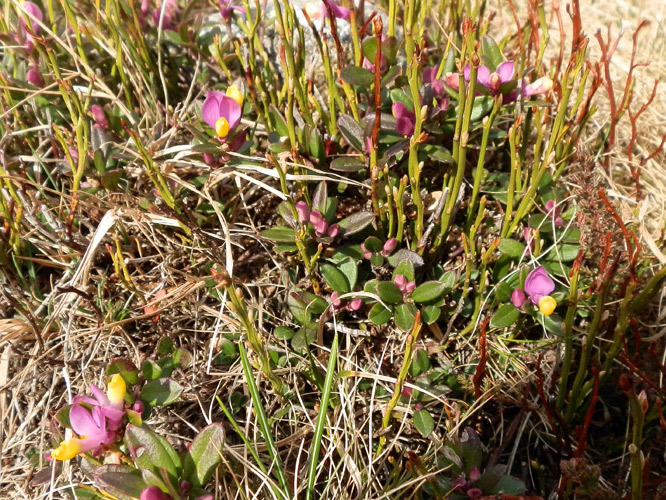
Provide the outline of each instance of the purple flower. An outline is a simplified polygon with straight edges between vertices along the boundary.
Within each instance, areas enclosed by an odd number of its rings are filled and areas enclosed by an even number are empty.
[[[33,20],[30,16],[32,16],[40,22],[43,20],[43,15],[41,10],[37,5],[29,1],[25,1],[21,6],[24,12],[19,15],[16,37],[17,41],[24,43],[24,48],[30,53],[34,47],[32,41],[35,35],[39,32],[40,28],[39,24]],[[31,28],[28,31],[27,27]]]
[[[202,117],[205,123],[215,130],[216,136],[221,140],[225,140],[230,133],[239,125],[241,117],[242,111],[241,105],[242,101],[242,96],[238,99],[240,93],[236,87],[232,86],[227,91],[226,95],[220,92],[212,91],[208,93],[202,108]]]
[[[41,75],[37,70],[33,68],[27,72],[26,76],[27,82],[36,87],[41,88],[45,85],[45,83]]]
[[[102,413],[107,420],[109,429],[114,431],[120,428],[123,417],[125,413],[124,408],[124,398],[126,390],[126,386],[124,381],[120,375],[116,374],[111,377],[107,385],[107,394],[93,384],[90,389],[93,394],[94,398],[83,396],[77,396],[73,398],[73,403],[76,405],[83,402],[93,406],[95,408],[99,408]]]
[[[231,18],[234,11],[239,12],[243,12],[243,7],[236,5],[235,6],[236,0],[219,0],[220,8],[220,12],[222,17],[225,22],[230,22]]]
[[[564,226],[564,221],[560,216],[561,210],[556,204],[554,200],[550,200],[545,203],[545,209],[548,213],[548,214],[552,216],[554,223],[556,227],[560,227]]]
[[[526,300],[526,296],[522,289],[518,288],[513,290],[511,297],[511,301],[513,305],[517,308],[521,308],[525,302]]]
[[[508,103],[515,101],[519,92],[515,89],[502,91],[501,87],[505,84],[516,82],[516,86],[520,82],[521,90],[521,97],[526,98],[539,94],[545,93],[552,88],[552,81],[547,77],[543,77],[531,83],[525,78],[518,80],[515,76],[515,63],[512,61],[505,61],[498,66],[493,73],[487,66],[482,65],[478,66],[477,73],[477,84],[485,87],[492,96],[502,93],[504,97],[503,102]],[[444,79],[445,84],[455,90],[459,90],[459,75],[456,73],[448,73]],[[471,69],[468,63],[463,70],[463,77],[465,82],[469,82],[471,77]]]
[[[162,491],[159,487],[155,486],[150,486],[143,489],[140,495],[140,500],[172,500],[172,496]]]
[[[440,110],[444,111],[448,108],[449,102],[449,96],[445,89],[444,80],[436,79],[437,71],[438,73],[439,66],[433,66],[424,69],[422,75],[422,82],[425,84],[430,84],[433,90],[434,97]]]
[[[403,136],[410,136],[414,133],[415,125],[415,114],[408,109],[402,102],[395,102],[392,107],[393,114],[396,119],[396,131]]]
[[[492,95],[498,95],[501,86],[506,83],[510,83],[513,79],[515,69],[515,65],[513,61],[506,61],[501,63],[494,72],[490,72],[489,68],[483,65],[478,67],[477,82],[478,83],[488,89]],[[469,81],[469,66],[465,66],[465,79]]]
[[[527,277],[525,281],[524,289],[533,304],[538,305],[541,298],[549,295],[555,289],[555,285],[553,281],[549,276],[547,272],[542,265],[531,272]]]
[[[79,454],[91,451],[98,453],[102,446],[111,444],[115,438],[115,433],[107,429],[107,420],[100,406],[93,407],[92,412],[80,405],[75,405],[71,408],[69,416],[71,428],[79,437],[77,438],[71,438],[61,442],[59,446],[51,452],[51,457],[57,460],[65,461],[70,460]]]

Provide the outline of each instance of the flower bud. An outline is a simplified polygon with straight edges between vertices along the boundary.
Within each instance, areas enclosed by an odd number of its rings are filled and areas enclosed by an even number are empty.
[[[349,309],[352,311],[358,311],[362,306],[362,299],[360,298],[354,298],[349,304]]]
[[[476,482],[477,481],[481,478],[481,473],[479,468],[475,466],[471,469],[469,473],[469,477],[470,481]]]
[[[642,390],[637,396],[638,401],[640,405],[642,413],[645,415],[648,411],[649,408],[647,394],[645,390]]]
[[[404,276],[400,274],[396,274],[396,275],[393,281],[396,286],[400,289],[400,291],[404,293],[406,285],[407,285],[407,280]]]
[[[517,308],[521,308],[525,302],[526,300],[526,296],[522,289],[518,288],[512,292],[511,299],[512,304]]]
[[[338,309],[341,305],[342,303],[341,299],[338,299],[339,295],[337,291],[334,291],[331,296],[330,301],[333,306],[334,309]]]
[[[107,385],[107,396],[112,405],[121,405],[124,403],[124,399],[126,391],[126,384],[123,378],[118,374],[114,374],[110,379]]]
[[[27,81],[32,85],[39,88],[43,87],[45,83],[42,77],[38,71],[34,69],[31,69],[27,72],[26,77]]]
[[[143,489],[140,495],[140,500],[172,500],[172,496],[164,492],[157,486],[150,486]]]
[[[339,226],[338,224],[334,224],[329,227],[327,233],[326,231],[326,235],[329,237],[334,238],[338,235],[339,231]]]
[[[390,239],[386,241],[383,247],[381,252],[383,256],[388,257],[395,249],[397,245],[397,239],[395,238],[390,238]]]
[[[405,286],[404,293],[407,294],[411,294],[411,293],[416,287],[415,282],[413,281],[408,281]]]
[[[365,245],[362,243],[360,246],[363,253],[363,255],[364,259],[369,260],[372,258],[373,254],[373,253],[366,249]]]
[[[303,223],[308,221],[310,217],[310,209],[305,201],[300,201],[296,203],[295,207],[298,214],[298,218],[299,222]]]

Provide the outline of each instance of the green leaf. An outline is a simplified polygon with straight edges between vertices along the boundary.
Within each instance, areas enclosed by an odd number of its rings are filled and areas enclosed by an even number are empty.
[[[124,171],[120,169],[115,169],[104,173],[101,177],[101,183],[104,188],[108,190],[112,190],[116,188],[123,176]]]
[[[481,97],[477,97],[474,102],[471,115],[471,121],[478,121],[490,112],[494,105],[493,97],[486,96]]]
[[[350,115],[342,114],[338,119],[337,125],[341,133],[347,142],[355,149],[359,152],[363,152],[363,129]]]
[[[357,261],[347,256],[345,259],[337,263],[337,267],[343,274],[346,278],[349,284],[349,290],[352,291],[355,287],[357,282],[358,274],[358,270]]]
[[[367,211],[360,211],[362,212],[357,212],[339,221],[338,224],[344,235],[347,236],[357,233],[369,226],[374,222],[375,218],[374,213]]]
[[[276,226],[276,227],[267,229],[260,232],[260,235],[265,238],[275,242],[292,243],[296,240],[296,234],[294,229],[286,226]]]
[[[280,326],[275,329],[274,332],[275,337],[281,340],[289,340],[294,336],[296,332],[295,332],[291,329],[285,326]]]
[[[450,150],[441,145],[429,144],[424,144],[420,149],[421,152],[425,154],[427,158],[432,160],[436,160],[443,163],[448,163],[452,162],[453,158]]]
[[[298,323],[302,324],[306,324],[310,319],[311,312],[307,308],[307,304],[300,293],[293,292],[288,294],[287,299],[287,305],[294,318]]]
[[[382,300],[383,301],[390,304],[397,304],[403,302],[403,297],[402,293],[394,283],[386,281],[380,281],[377,285],[377,293]]]
[[[368,315],[369,320],[376,325],[381,325],[385,324],[390,320],[392,316],[392,312],[381,304],[377,302],[371,309]]]
[[[167,405],[177,400],[183,390],[182,386],[173,380],[168,378],[161,378],[147,383],[140,391],[140,399],[151,406],[162,406]]]
[[[365,249],[373,253],[379,253],[382,249],[383,245],[380,239],[374,236],[370,236],[364,240],[364,245]]]
[[[126,465],[106,464],[96,468],[94,472],[94,479],[96,484],[107,493],[119,498],[139,498],[141,491],[148,486],[143,479],[140,471],[132,467]]]
[[[326,206],[328,198],[327,184],[326,181],[321,181],[317,186],[315,190],[314,194],[312,198],[312,210],[318,210],[323,216],[326,212]]]
[[[108,377],[115,374],[119,374],[128,385],[133,385],[138,383],[138,370],[132,361],[124,358],[116,358],[108,365],[105,372]]]
[[[421,374],[427,372],[431,366],[429,357],[427,351],[423,349],[419,349],[416,353],[410,368],[410,373],[413,377],[417,377]]]
[[[523,254],[525,247],[523,244],[515,240],[506,238],[501,238],[498,248],[501,253],[515,259],[520,258]]]
[[[124,441],[135,464],[138,468],[147,469],[158,475],[161,468],[165,470],[173,484],[177,484],[181,474],[181,463],[178,455],[168,441],[164,438],[156,434],[147,428],[128,425],[125,432]]]
[[[184,457],[184,477],[195,486],[204,486],[209,479],[220,462],[225,435],[223,425],[214,423],[203,429],[193,441],[189,450]]]
[[[437,321],[441,315],[442,311],[442,307],[438,305],[426,305],[422,310],[422,315],[423,321],[427,324],[431,324]]]
[[[490,322],[491,327],[496,328],[505,328],[511,326],[518,318],[520,314],[519,310],[511,304],[504,304],[492,315]]]
[[[281,137],[285,137],[289,136],[289,131],[287,123],[285,119],[280,112],[277,107],[271,104],[268,112],[270,120],[275,130]]]
[[[405,277],[409,281],[414,281],[415,277],[414,266],[410,260],[406,259],[398,264],[395,268],[393,273],[392,278],[395,279],[396,275],[399,274]]]
[[[433,301],[442,296],[446,290],[446,285],[440,281],[429,281],[420,285],[412,292],[411,297],[416,303],[421,303]]]
[[[493,73],[503,61],[503,57],[499,47],[492,37],[488,35],[483,35],[481,43],[481,54],[484,62]]]
[[[160,365],[155,362],[151,360],[147,360],[142,363],[141,370],[142,374],[144,378],[150,381],[159,378],[162,374],[162,369]]]
[[[518,479],[507,475],[503,475],[499,480],[492,489],[493,490],[487,492],[490,494],[519,495],[526,493],[526,488],[524,483]]]
[[[315,322],[306,327],[304,327],[298,330],[291,340],[292,348],[296,351],[300,352],[304,351],[307,347],[315,341],[317,336],[317,326]]]
[[[330,165],[330,169],[335,171],[344,172],[356,172],[366,168],[366,163],[365,159],[359,157],[353,156],[343,156],[334,159]]]
[[[414,108],[413,101],[410,95],[400,88],[395,88],[391,90],[390,95],[391,99],[394,103],[398,102],[403,104],[409,111],[413,112]]]
[[[327,301],[321,297],[310,292],[305,292],[301,295],[308,313],[309,312],[316,315],[321,314],[327,309],[328,305]]]
[[[574,261],[578,254],[579,246],[578,244],[562,244],[555,248],[554,248],[548,253],[547,258],[556,260],[558,259],[563,262],[569,262]]]
[[[312,157],[318,159],[320,163],[323,163],[325,159],[325,147],[322,135],[317,128],[311,128],[309,136],[308,150]]]
[[[410,260],[414,268],[417,268],[423,266],[424,262],[423,258],[415,252],[404,248],[402,248],[387,258],[389,264],[393,267],[397,267],[399,263],[406,259]]]
[[[434,420],[428,411],[424,409],[415,412],[413,418],[414,425],[421,435],[425,437],[429,436],[434,430],[435,424]]]
[[[495,290],[497,300],[501,303],[505,303],[509,301],[513,292],[513,288],[506,282],[501,282]]]
[[[326,263],[322,263],[318,268],[324,279],[331,289],[340,293],[347,293],[351,291],[349,283],[347,279],[343,273],[333,265]]]
[[[414,323],[416,312],[416,307],[412,304],[401,304],[396,307],[394,316],[395,322],[397,327],[404,332],[408,332],[412,330]]]
[[[375,76],[372,72],[364,68],[350,65],[343,68],[340,72],[340,78],[344,81],[352,85],[366,87],[368,87],[374,83]]]

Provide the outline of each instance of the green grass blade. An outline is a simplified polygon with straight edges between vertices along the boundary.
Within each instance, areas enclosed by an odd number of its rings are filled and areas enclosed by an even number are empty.
[[[326,416],[332,388],[335,373],[338,344],[338,337],[336,333],[331,347],[328,366],[320,405],[320,411],[317,419],[313,441],[309,456],[310,458],[306,496],[306,500],[311,500],[314,496],[314,488],[321,441],[326,423]]]
[[[242,366],[248,386],[262,434],[263,434],[269,454],[271,458],[278,481],[282,489],[281,493],[285,499],[291,498],[283,466],[271,435],[268,419],[265,413],[252,368],[248,358],[246,349],[242,341],[239,344],[239,348]]]

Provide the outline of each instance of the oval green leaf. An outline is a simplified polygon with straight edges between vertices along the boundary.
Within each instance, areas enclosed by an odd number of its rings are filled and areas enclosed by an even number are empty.
[[[511,304],[504,304],[492,315],[490,322],[490,326],[496,328],[505,328],[513,325],[520,315],[520,311],[515,307]]]

